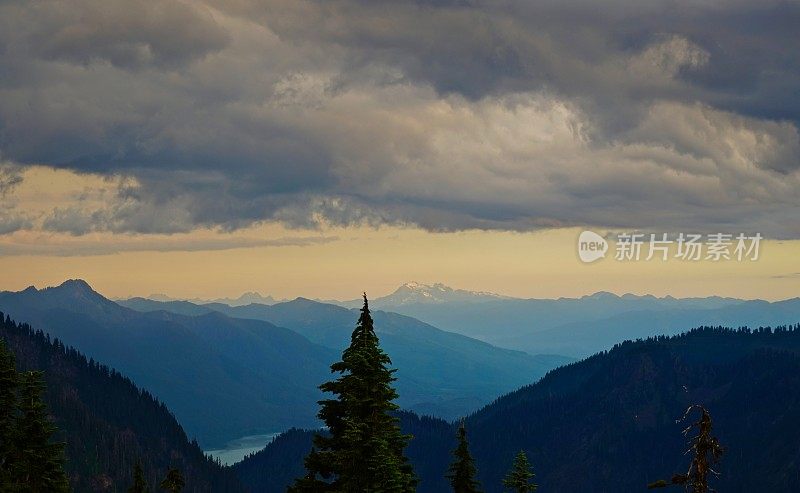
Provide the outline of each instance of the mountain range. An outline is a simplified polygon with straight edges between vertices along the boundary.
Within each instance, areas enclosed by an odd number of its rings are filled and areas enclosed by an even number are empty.
[[[375,300],[372,306],[421,320],[447,331],[455,332],[502,347],[534,353],[560,354],[580,358],[608,349],[618,342],[628,339],[644,338],[661,334],[679,334],[689,327],[705,325],[746,326],[771,326],[792,323],[800,319],[800,298],[772,302],[719,297],[681,298],[626,294],[621,296],[604,291],[577,298],[537,299],[512,298],[489,293],[456,290],[439,284],[429,285],[408,282],[390,295]],[[340,302],[345,307],[352,302]]]
[[[458,334],[440,330],[435,327],[410,317],[378,310],[372,313],[381,342],[397,369],[399,400],[401,407],[451,420],[472,412],[504,392],[536,380],[549,370],[572,360],[558,355],[531,355],[523,352],[498,348],[486,343]],[[173,310],[182,314],[222,313],[230,317],[267,321],[292,330],[318,344],[340,351],[348,345],[357,310],[301,298],[272,305],[253,304],[235,307],[217,303],[199,306],[184,302],[156,302],[139,298],[118,302],[128,307],[143,311]]]
[[[789,493],[798,485],[800,398],[800,324],[755,330],[704,326],[679,335],[664,335],[621,342],[576,363],[557,356],[532,356],[442,330],[414,318],[383,310],[372,310],[380,339],[398,369],[400,394],[418,400],[403,407],[455,414],[460,405],[483,491],[497,493],[515,454],[523,449],[532,462],[541,490],[586,493],[643,490],[648,483],[687,470],[684,411],[692,404],[701,404],[712,413],[715,434],[726,449],[713,484],[719,491]],[[19,369],[44,369],[48,385],[47,402],[67,444],[67,468],[76,491],[121,491],[130,481],[130,462],[141,459],[151,485],[170,467],[180,467],[191,479],[186,491],[278,492],[300,475],[315,432],[294,427],[232,468],[224,468],[204,456],[197,442],[190,442],[178,421],[189,423],[186,429],[211,444],[274,426],[316,428],[316,384],[331,377],[327,367],[347,343],[357,310],[301,298],[281,303],[237,306],[140,299],[112,302],[78,279],[56,287],[0,293],[0,311],[42,327],[42,333],[4,318],[0,335],[17,356]],[[795,317],[795,300],[774,303],[716,298],[683,300],[600,294],[573,300],[548,300],[612,322],[574,322],[535,332],[551,342],[560,340],[585,350],[636,329],[638,334],[659,330],[658,313],[669,323],[710,315],[737,320]],[[446,475],[459,423],[406,410],[397,412],[403,431],[414,436],[406,452],[420,480],[419,493],[447,491]],[[430,303],[439,306],[520,301],[508,300]],[[512,391],[492,401],[487,395],[511,384]],[[539,379],[546,366],[558,366]],[[562,337],[559,327],[572,327]],[[86,357],[69,345],[85,349]]]
[[[457,333],[501,347],[536,354],[562,354],[577,359],[610,348],[621,340],[643,338],[663,334],[677,334],[692,326],[711,325],[740,326],[772,326],[791,323],[800,318],[800,298],[772,302],[711,296],[707,297],[682,298],[600,292],[576,298],[540,299],[522,299],[486,292],[455,289],[440,283],[432,284],[410,282],[404,284],[388,295],[371,300],[371,307],[411,317],[446,331]],[[178,307],[181,302],[175,301],[165,309],[198,313],[196,306]],[[328,302],[347,308],[359,307],[359,300]],[[216,311],[227,312],[227,308],[214,303]],[[136,299],[125,301],[127,306],[134,306]],[[236,308],[248,306],[237,303]],[[257,315],[253,318],[269,319]]]
[[[441,283],[427,284],[412,281],[405,283],[388,295],[376,298],[372,302],[373,306],[386,309],[392,309],[406,305],[456,303],[461,302],[476,303],[508,299],[515,299],[510,297],[488,292],[479,292],[452,288]],[[351,300],[349,301],[330,301],[332,303],[347,307],[354,308],[359,306],[359,300]]]
[[[188,301],[195,304],[218,303],[223,303],[232,306],[240,306],[253,303],[270,304],[279,301],[271,296],[264,296],[257,292],[246,292],[236,298],[226,298],[206,299],[198,298],[186,299],[174,298],[162,293],[155,293],[145,297],[151,300],[164,302],[177,301]]]
[[[136,310],[108,300],[81,280],[70,280],[57,287],[0,293],[0,309],[14,318],[30,323],[100,362],[113,366],[168,405],[188,432],[208,450],[242,436],[281,431],[294,426],[316,426],[317,401],[323,396],[316,387],[330,377],[329,364],[337,359],[354,326],[357,313],[341,307],[301,299],[274,305],[248,305],[240,308],[222,304],[199,306],[186,302],[156,302],[139,299],[126,302]],[[390,313],[377,313],[378,332],[398,371],[401,407],[451,419],[475,410],[505,392],[537,380],[552,368],[572,360],[557,356],[536,356],[497,347],[462,335],[446,332],[412,318]]]

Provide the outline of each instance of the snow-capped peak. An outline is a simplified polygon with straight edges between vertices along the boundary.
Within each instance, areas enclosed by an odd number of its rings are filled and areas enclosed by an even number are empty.
[[[474,302],[501,299],[506,297],[492,293],[471,291],[452,288],[441,283],[428,284],[412,281],[403,284],[391,294],[382,298],[378,298],[375,302],[384,306],[396,306],[417,303]]]

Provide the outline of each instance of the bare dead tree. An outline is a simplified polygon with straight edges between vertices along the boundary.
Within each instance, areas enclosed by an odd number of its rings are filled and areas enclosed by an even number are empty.
[[[712,435],[713,425],[711,415],[705,407],[698,405],[692,405],[686,411],[680,421],[686,421],[694,411],[700,411],[700,416],[698,420],[691,423],[683,432],[689,447],[685,454],[692,454],[693,458],[686,473],[674,475],[670,481],[660,480],[648,485],[648,489],[661,488],[676,485],[683,485],[687,492],[696,493],[711,493],[717,491],[710,488],[708,484],[709,478],[719,476],[718,472],[714,470],[714,466],[718,464],[724,451],[717,438]]]

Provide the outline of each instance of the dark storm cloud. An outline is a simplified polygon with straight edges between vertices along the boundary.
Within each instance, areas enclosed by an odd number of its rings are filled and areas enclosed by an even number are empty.
[[[72,205],[54,209],[37,227],[79,235],[92,231],[180,233],[199,227],[240,228],[264,220],[278,220],[294,226],[313,227],[322,221],[345,225],[354,223],[416,225],[436,231],[474,228],[523,230],[579,225],[619,227],[707,229],[741,227],[783,237],[800,236],[800,135],[799,3],[795,2],[619,1],[351,1],[251,0],[195,2],[82,0],[68,3],[44,1],[0,2],[0,156],[23,166],[38,163],[85,172],[132,177],[105,207]]]
[[[800,2],[690,1],[538,1],[466,2],[372,1],[286,2],[284,15],[273,16],[274,3],[268,6],[259,2],[237,2],[238,12],[247,12],[282,35],[299,42],[335,43],[348,48],[347,62],[358,68],[380,61],[401,67],[407,76],[433,84],[441,92],[454,92],[472,97],[520,89],[545,89],[578,97],[617,96],[636,101],[662,97],[704,101],[762,117],[800,120],[800,97],[796,91],[800,69],[797,26],[800,21]],[[686,83],[656,88],[607,65],[622,57],[634,54],[666,35],[684,37],[711,55],[703,67],[681,67],[678,79]]]
[[[53,0],[11,1],[2,6],[4,13],[5,43],[13,44],[12,49],[24,48],[29,55],[48,60],[88,64],[102,62],[125,68],[141,68],[151,65],[168,67],[182,64],[222,48],[228,43],[228,34],[217,25],[207,8],[183,2],[167,0],[81,0],[66,2]]]

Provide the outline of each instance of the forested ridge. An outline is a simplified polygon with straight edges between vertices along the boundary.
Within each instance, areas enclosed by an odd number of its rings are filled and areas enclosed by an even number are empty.
[[[181,426],[166,407],[145,390],[139,389],[126,377],[108,367],[86,358],[74,349],[25,324],[19,324],[0,314],[0,337],[14,356],[18,371],[42,370],[46,385],[45,402],[57,430],[55,440],[65,442],[66,469],[72,489],[77,492],[126,492],[132,483],[135,462],[140,462],[146,483],[155,491],[172,467],[178,469],[186,479],[185,492],[242,492],[243,488],[233,473],[206,457],[195,441],[190,442]]]
[[[720,475],[711,482],[719,492],[794,492],[800,482],[800,429],[795,425],[800,419],[800,326],[754,329],[701,327],[678,336],[623,342],[613,349],[551,372],[540,381],[500,398],[464,421],[482,490],[491,493],[504,491],[502,483],[519,451],[524,451],[535,473],[539,491],[602,492],[645,491],[648,484],[686,469],[688,461],[681,417],[689,405],[701,404],[712,412],[715,431],[726,452],[718,468]],[[445,476],[451,463],[459,424],[399,413],[401,430],[414,436],[406,452],[420,480],[417,491],[434,493],[451,490]],[[302,471],[302,456],[310,450],[312,432],[294,430],[234,467],[247,485],[255,491],[280,492]]]

